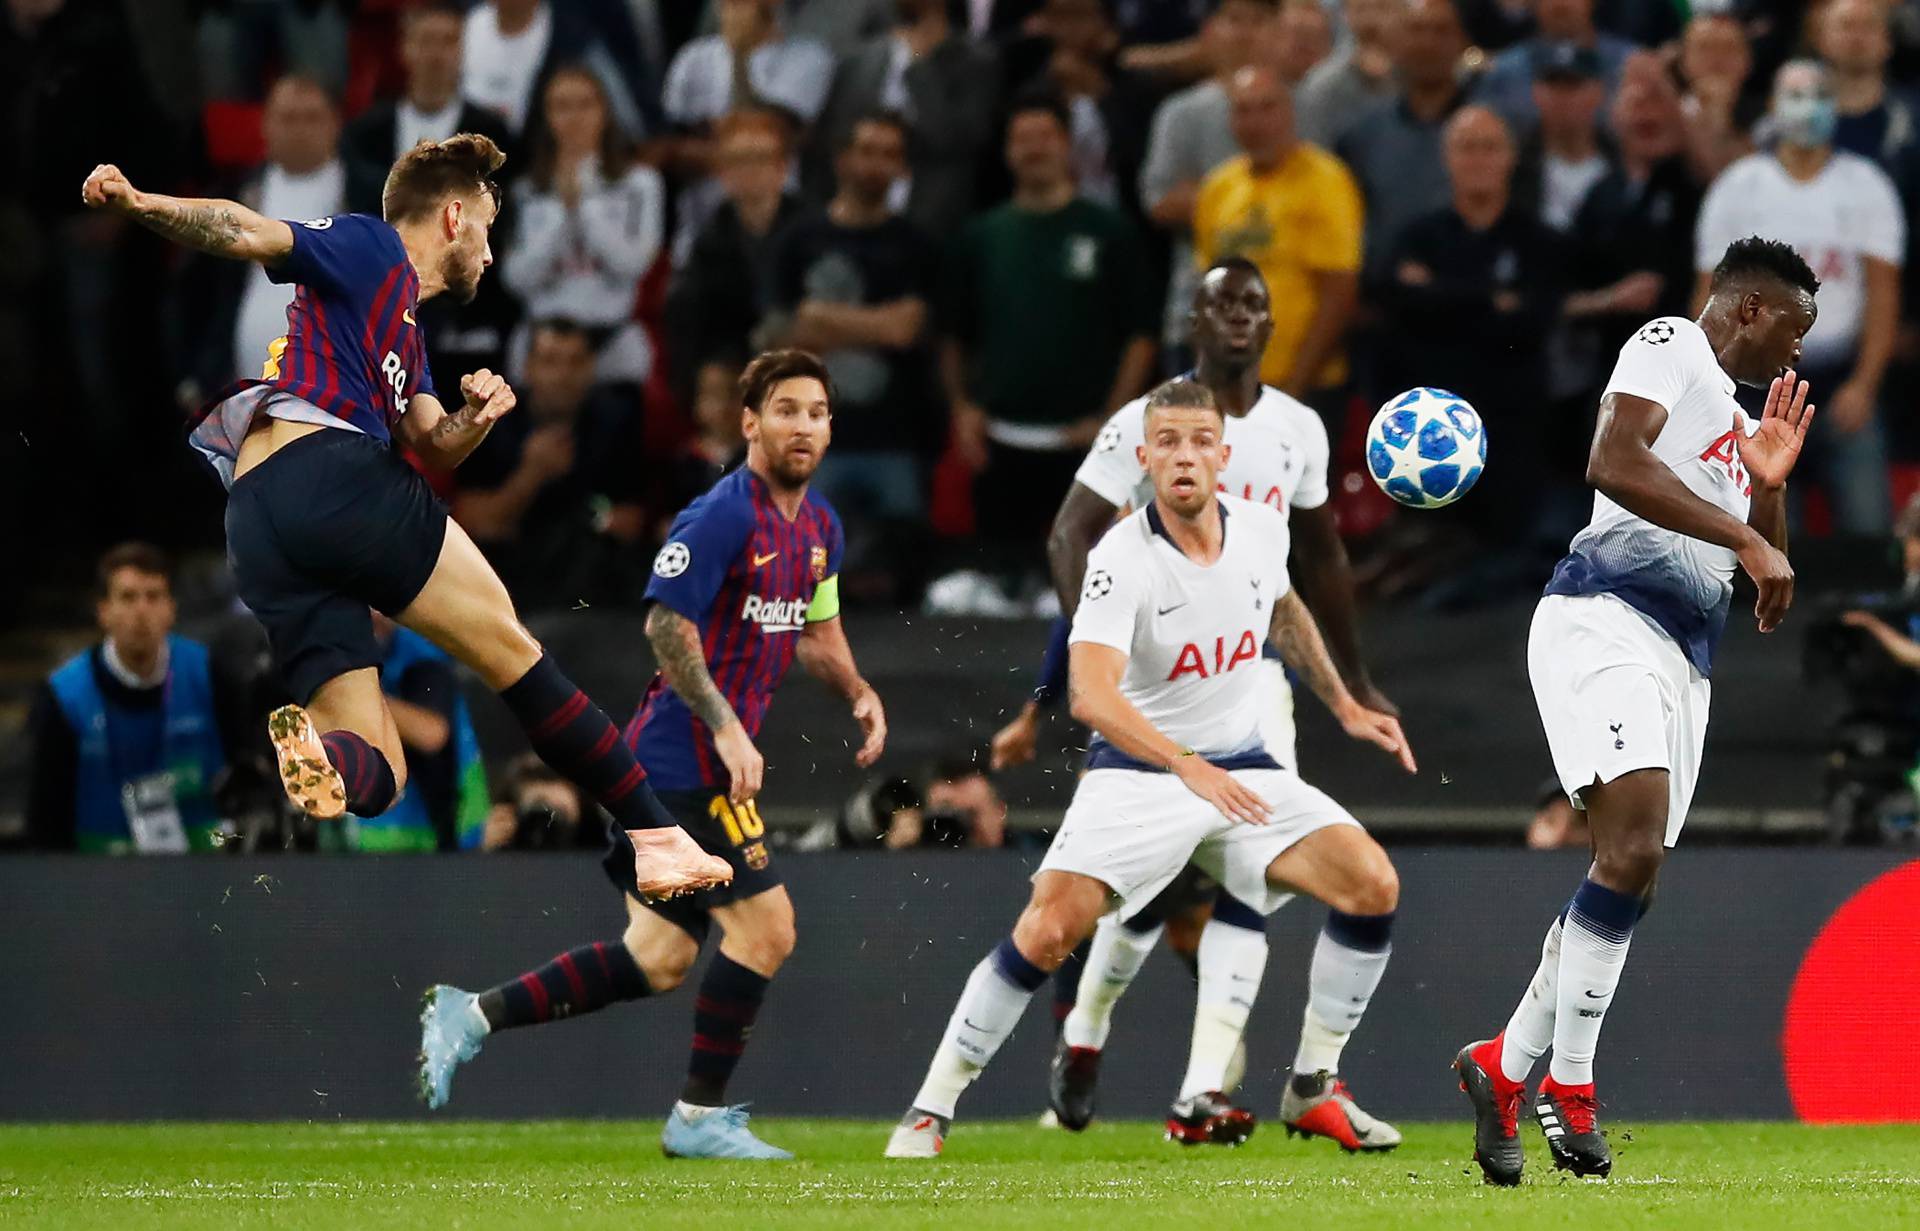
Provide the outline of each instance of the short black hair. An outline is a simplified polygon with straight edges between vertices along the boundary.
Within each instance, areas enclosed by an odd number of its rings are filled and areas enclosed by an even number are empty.
[[[990,758],[983,748],[969,748],[949,751],[934,760],[928,769],[928,782],[933,783],[953,783],[967,780],[977,776],[991,779]]]
[[[571,317],[560,315],[550,315],[536,319],[530,327],[529,336],[542,332],[570,338],[580,338],[586,342],[590,350],[597,349],[594,331],[576,319]]]
[[[1151,390],[1146,397],[1143,409],[1143,420],[1149,419],[1154,411],[1161,409],[1201,409],[1213,411],[1224,419],[1224,415],[1210,389],[1195,380],[1183,376],[1165,382]]]
[[[781,349],[763,352],[749,363],[739,378],[739,395],[743,406],[757,414],[763,411],[774,389],[783,381],[799,378],[811,378],[820,382],[827,395],[828,404],[831,409],[835,393],[829,373],[823,361],[813,353],[799,349]]]
[[[173,578],[173,570],[170,558],[160,548],[143,541],[128,541],[111,548],[99,560],[96,570],[97,597],[105,598],[110,591],[113,579],[122,570],[131,569],[145,576],[156,576],[166,580],[171,589]]]
[[[1731,281],[1749,277],[1769,277],[1812,296],[1817,293],[1821,282],[1802,256],[1790,244],[1757,236],[1748,236],[1729,245],[1713,272],[1710,285],[1716,289]]]
[[[1022,115],[1033,112],[1044,112],[1054,118],[1064,132],[1070,135],[1072,131],[1071,114],[1065,99],[1057,92],[1042,85],[1021,90],[1009,104],[1006,114],[1006,128],[1010,130],[1014,121]]]
[[[904,144],[911,134],[911,128],[905,117],[897,110],[875,107],[862,110],[855,115],[844,131],[838,149],[843,151],[851,147],[861,126],[868,124],[877,124],[894,128],[900,135]]]

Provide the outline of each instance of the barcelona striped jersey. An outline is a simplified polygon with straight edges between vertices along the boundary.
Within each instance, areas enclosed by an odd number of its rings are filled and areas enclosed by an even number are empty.
[[[421,286],[396,229],[382,220],[365,214],[348,214],[289,224],[294,242],[285,259],[265,271],[272,282],[295,284],[295,296],[287,310],[287,333],[271,344],[259,378],[244,380],[226,389],[196,417],[189,439],[231,486],[234,460],[257,414],[357,431],[387,444],[413,395],[435,393],[427,361],[424,335],[414,319]]]
[[[823,498],[810,490],[791,521],[775,505],[765,479],[744,466],[723,477],[676,518],[654,565],[645,597],[686,617],[697,627],[709,673],[751,737],[757,736],[774,693],[792,662],[805,625],[839,615],[838,576],[844,541],[840,520]],[[728,778],[709,729],[658,674],[649,685],[626,732],[627,741],[656,790],[679,790],[724,787]]]

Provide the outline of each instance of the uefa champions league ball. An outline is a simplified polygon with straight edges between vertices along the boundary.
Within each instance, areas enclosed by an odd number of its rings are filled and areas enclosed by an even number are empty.
[[[1376,483],[1397,503],[1413,508],[1428,509],[1446,506],[1463,496],[1478,481],[1486,462],[1487,440],[1478,412],[1456,394],[1438,388],[1416,388],[1390,399],[1374,416],[1367,433],[1366,458],[1368,471]]]

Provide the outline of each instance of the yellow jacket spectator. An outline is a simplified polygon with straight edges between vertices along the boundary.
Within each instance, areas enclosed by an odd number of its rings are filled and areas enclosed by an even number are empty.
[[[1241,69],[1230,85],[1231,124],[1242,154],[1212,171],[1200,188],[1193,219],[1195,258],[1202,270],[1225,257],[1242,256],[1258,266],[1270,287],[1274,327],[1260,370],[1264,382],[1316,403],[1348,380],[1343,341],[1354,311],[1362,253],[1364,209],[1358,189],[1346,167],[1332,154],[1295,138],[1289,93],[1270,69]]]

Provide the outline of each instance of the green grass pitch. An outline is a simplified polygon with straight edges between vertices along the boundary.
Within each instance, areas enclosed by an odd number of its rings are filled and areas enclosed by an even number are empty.
[[[1553,1174],[1538,1134],[1528,1129],[1529,1177],[1519,1191],[1488,1189],[1469,1162],[1466,1125],[1415,1125],[1393,1155],[1349,1158],[1325,1141],[1289,1141],[1268,1125],[1243,1149],[1184,1149],[1162,1142],[1153,1124],[1102,1124],[1081,1137],[1010,1123],[962,1123],[937,1163],[889,1162],[878,1157],[889,1126],[877,1123],[767,1119],[755,1127],[802,1156],[792,1164],[668,1162],[657,1151],[657,1122],[11,1126],[0,1128],[0,1226],[76,1228],[272,1227],[275,1231],[364,1227],[463,1227],[528,1231],[557,1227],[655,1228],[982,1228],[1282,1227],[1337,1231],[1479,1228],[1818,1228],[1825,1231],[1920,1225],[1920,1127],[1827,1129],[1781,1124],[1660,1124],[1614,1129],[1616,1176],[1606,1183],[1566,1181]]]

